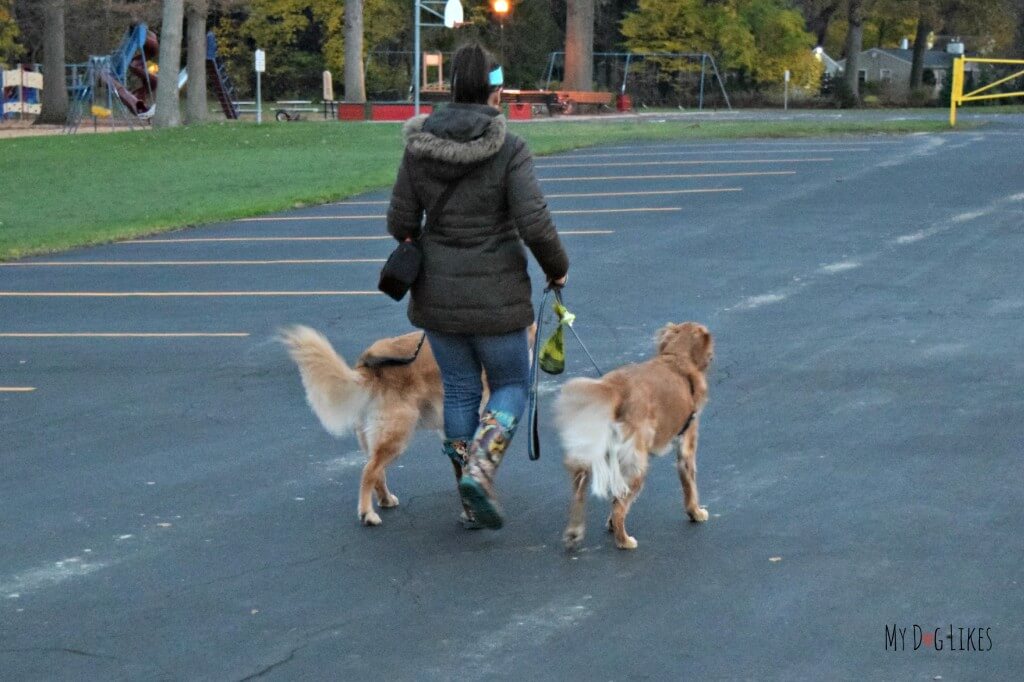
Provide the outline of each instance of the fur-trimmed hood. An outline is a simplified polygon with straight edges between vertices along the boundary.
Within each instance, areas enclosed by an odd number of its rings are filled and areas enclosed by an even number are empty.
[[[402,128],[407,151],[418,159],[471,167],[492,157],[500,151],[506,139],[506,119],[495,109],[485,105],[463,104],[450,104],[430,115],[421,115],[408,120]]]

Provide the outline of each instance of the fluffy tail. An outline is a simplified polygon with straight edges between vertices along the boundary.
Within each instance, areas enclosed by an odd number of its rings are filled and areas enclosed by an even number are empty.
[[[335,351],[328,340],[318,332],[306,326],[295,326],[281,330],[281,340],[288,347],[289,353],[298,366],[306,393],[307,401],[325,429],[334,436],[340,437],[350,433],[363,416],[371,397],[361,375],[349,367]]]
[[[556,421],[564,451],[566,465],[590,468],[591,474],[591,487],[593,494],[599,497],[618,497],[627,494],[629,486],[623,474],[621,458],[626,455],[621,432],[615,420],[620,398],[616,392],[601,381],[587,378],[577,378],[566,383],[555,404]]]

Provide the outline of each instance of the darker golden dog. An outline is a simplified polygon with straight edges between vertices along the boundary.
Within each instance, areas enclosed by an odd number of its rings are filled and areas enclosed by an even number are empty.
[[[386,467],[404,452],[416,430],[425,429],[443,432],[443,387],[439,368],[427,339],[416,354],[422,331],[376,341],[361,354],[354,367],[348,365],[322,334],[306,326],[295,326],[281,331],[281,338],[299,369],[309,405],[329,433],[340,438],[354,432],[368,460],[362,472],[357,510],[360,521],[367,526],[381,525],[381,518],[374,510],[372,497],[374,493],[381,508],[396,507],[400,500],[387,488]],[[415,354],[415,359],[406,365],[374,362],[383,358],[409,358]],[[489,393],[484,373],[482,402],[486,403]],[[528,332],[528,341],[532,346],[536,329],[532,325]],[[461,476],[461,468],[454,464],[456,484]],[[464,512],[463,522],[470,521]]]
[[[708,512],[699,506],[696,478],[696,455],[700,411],[707,399],[706,371],[713,357],[714,342],[707,328],[697,323],[687,322],[680,324],[669,324],[658,332],[656,356],[645,362],[618,368],[598,380],[579,378],[566,382],[555,405],[557,426],[565,453],[565,464],[572,480],[573,498],[568,523],[563,538],[567,548],[574,549],[583,540],[585,529],[585,505],[588,486],[596,496],[613,498],[612,509],[607,525],[620,549],[635,549],[638,542],[625,531],[625,519],[645,480],[650,455],[665,454],[674,446],[677,451],[677,467],[683,490],[685,508],[692,522],[707,521]]]

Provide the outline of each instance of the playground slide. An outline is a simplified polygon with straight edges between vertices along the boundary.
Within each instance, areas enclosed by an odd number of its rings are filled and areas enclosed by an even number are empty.
[[[141,118],[151,118],[155,112],[155,104],[146,104],[155,100],[155,95],[158,85],[157,61],[159,53],[159,42],[155,33],[147,28],[147,24],[141,23],[128,29],[119,47],[111,56],[111,71],[101,75],[104,81],[132,113]],[[177,81],[178,90],[184,87],[188,80],[187,69],[182,69],[179,73]],[[129,73],[134,76],[141,84],[133,90],[129,90],[126,85]]]

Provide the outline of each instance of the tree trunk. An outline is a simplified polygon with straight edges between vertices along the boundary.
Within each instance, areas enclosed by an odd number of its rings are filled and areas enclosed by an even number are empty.
[[[181,53],[183,18],[183,0],[164,0],[160,40],[159,77],[156,98],[156,111],[152,120],[154,128],[178,127],[181,122],[178,85],[178,74],[181,67]]]
[[[366,101],[364,74],[363,51],[363,35],[364,31],[363,16],[363,0],[346,0],[344,10],[344,102],[362,103]]]
[[[190,0],[187,9],[187,67],[189,79],[187,93],[185,121],[187,125],[202,123],[207,118],[206,43],[208,0]]]
[[[41,114],[34,123],[41,124],[65,124],[68,114],[68,97],[65,70],[65,0],[46,0],[44,7],[43,65],[44,77],[44,87],[41,98]]]
[[[565,69],[563,87],[570,90],[589,91],[593,90],[593,44],[595,9],[595,0],[568,0],[566,26]]]
[[[925,17],[919,17],[914,40],[910,81],[909,85],[911,90],[918,88],[922,85],[924,60],[924,55],[927,48],[926,42],[928,34],[931,30]]]
[[[848,0],[848,15],[849,27],[846,42],[846,61],[844,78],[850,93],[855,101],[859,100],[859,57],[862,49],[864,10],[864,0]]]

